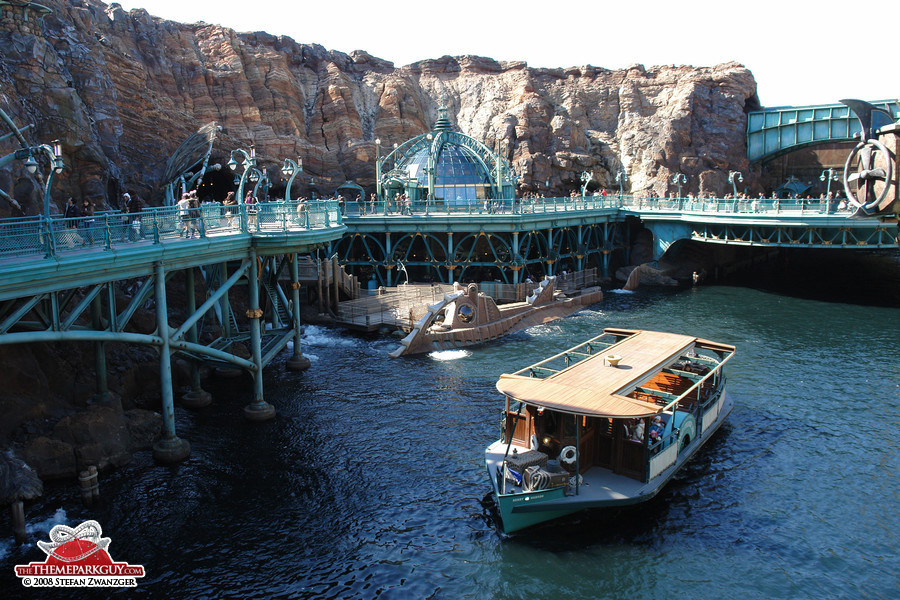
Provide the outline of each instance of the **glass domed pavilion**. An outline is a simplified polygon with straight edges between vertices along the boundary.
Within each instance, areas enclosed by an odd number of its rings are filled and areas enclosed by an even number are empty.
[[[379,139],[375,141],[379,149],[379,157],[376,164],[376,182],[379,199],[391,200],[398,194],[406,193],[412,202],[429,202],[435,206],[450,209],[472,205],[487,200],[514,199],[514,177],[509,162],[495,153],[484,144],[467,135],[454,131],[446,114],[448,109],[441,108],[433,131],[417,136],[398,146],[381,160]]]

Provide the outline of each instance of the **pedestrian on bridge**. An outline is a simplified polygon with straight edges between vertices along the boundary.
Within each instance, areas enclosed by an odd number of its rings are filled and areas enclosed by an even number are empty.
[[[180,237],[189,237],[190,223],[191,215],[190,198],[187,193],[183,193],[181,198],[177,204],[181,225]]]
[[[252,191],[248,191],[245,198],[244,203],[245,204],[248,218],[248,226],[250,230],[255,230],[257,227],[258,202],[258,198],[254,196]]]
[[[75,244],[84,244],[83,238],[78,234],[77,229],[79,225],[78,219],[81,217],[81,212],[73,197],[68,197],[64,215],[66,219],[64,236],[65,242],[69,248],[73,248]]]
[[[235,207],[237,204],[235,197],[234,191],[229,191],[226,196],[223,202],[223,206],[225,206],[225,214],[229,227],[234,227]]]
[[[85,232],[85,237],[90,245],[94,245],[94,228],[95,222],[93,205],[86,198],[82,204],[81,212],[83,219],[83,228]]]

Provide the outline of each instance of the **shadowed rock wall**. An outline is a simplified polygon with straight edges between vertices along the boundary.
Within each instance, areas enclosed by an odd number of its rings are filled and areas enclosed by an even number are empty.
[[[285,157],[303,157],[305,170],[326,193],[349,178],[369,187],[374,181],[375,138],[380,138],[386,148],[430,129],[441,105],[447,106],[456,129],[492,145],[504,139],[506,152],[522,177],[519,190],[561,194],[580,188],[580,172],[593,170],[597,184],[614,189],[616,168],[625,167],[631,190],[665,193],[675,171],[689,175],[686,191],[728,192],[727,170],[748,171],[745,150],[745,109],[757,106],[755,81],[748,70],[735,62],[706,68],[672,66],[610,70],[588,66],[563,69],[533,69],[522,63],[467,56],[426,60],[399,68],[364,52],[342,53],[260,32],[242,33],[207,23],[179,24],[93,0],[44,0],[54,13],[24,22],[20,7],[5,6],[0,24],[0,105],[18,124],[35,123],[27,135],[32,143],[61,139],[67,168],[54,188],[54,202],[59,210],[68,194],[114,207],[125,188],[155,205],[161,200],[161,179],[168,156],[199,126],[214,120],[226,127],[214,149],[214,161],[227,162],[229,150],[255,143],[262,161],[280,165]],[[27,175],[19,162],[0,170],[0,188],[16,196],[29,215],[40,211],[41,181]],[[0,217],[23,214],[4,200],[0,200]],[[7,140],[2,154],[14,148]]]

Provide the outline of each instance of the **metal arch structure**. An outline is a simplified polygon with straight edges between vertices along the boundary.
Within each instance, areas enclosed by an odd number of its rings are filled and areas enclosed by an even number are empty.
[[[222,129],[216,122],[210,122],[200,128],[183,142],[170,157],[167,162],[163,178],[166,183],[164,201],[165,205],[170,206],[174,205],[177,201],[175,190],[180,187],[179,195],[190,189],[200,180],[207,171],[210,155],[217,136]]]
[[[789,107],[778,107],[749,112],[747,116],[747,156],[751,163],[765,162],[797,149],[817,144],[833,142],[851,142],[861,131],[859,122],[846,104],[829,104]],[[870,103],[897,119],[900,115],[900,103],[895,100],[883,100]]]
[[[434,130],[409,139],[396,147],[383,158],[378,158],[376,177],[380,177],[378,188],[383,196],[378,199],[383,201],[388,183],[392,183],[405,188],[417,180],[400,166],[408,164],[411,159],[424,148],[428,148],[429,158],[427,167],[428,195],[432,196],[436,185],[435,176],[435,160],[445,145],[450,144],[465,148],[489,176],[494,199],[512,199],[514,196],[516,176],[509,161],[493,151],[483,143],[469,136],[453,130],[446,115],[446,109],[442,108]],[[390,164],[392,169],[383,169],[384,164]]]
[[[229,369],[241,369],[253,375],[255,391],[244,413],[253,421],[274,417],[274,408],[263,399],[262,370],[293,340],[294,352],[287,364],[302,370],[305,359],[300,355],[299,270],[298,255],[329,244],[346,233],[335,202],[310,206],[303,221],[289,219],[297,206],[277,206],[259,214],[260,226],[233,228],[216,211],[204,213],[200,240],[182,239],[178,234],[177,208],[149,210],[143,221],[148,239],[131,241],[97,232],[105,239],[94,246],[57,244],[58,253],[44,258],[39,246],[26,246],[43,232],[40,219],[16,220],[9,229],[0,221],[5,239],[20,242],[20,250],[11,253],[7,244],[0,246],[4,275],[0,288],[0,345],[65,342],[87,342],[95,344],[96,402],[108,402],[106,359],[106,346],[113,342],[151,346],[158,350],[164,432],[162,440],[154,447],[154,456],[164,462],[180,461],[190,453],[189,444],[175,434],[174,397],[171,360],[177,354],[191,362],[191,389],[181,400],[188,407],[208,405],[209,395],[201,389],[198,366],[201,362]],[[141,307],[156,315],[155,331],[137,331],[133,317]],[[184,280],[184,305],[170,311],[171,289],[175,276]],[[128,287],[132,298],[124,308],[117,304],[117,290]],[[86,222],[75,230],[87,235]],[[233,299],[248,309],[236,311]],[[73,229],[59,233],[71,239]],[[204,283],[197,286],[198,272]]]
[[[546,203],[547,212],[518,212],[489,215],[467,214],[417,213],[409,215],[383,215],[379,214],[349,215],[344,219],[350,233],[330,248],[355,275],[362,270],[373,273],[380,285],[393,286],[400,261],[410,269],[416,268],[444,284],[463,280],[485,267],[496,268],[495,276],[507,283],[521,283],[527,277],[542,277],[555,274],[560,268],[580,270],[596,265],[608,276],[611,253],[616,249],[616,240],[621,239],[620,226],[624,219],[612,204],[599,201],[594,206],[561,198],[559,202]]]

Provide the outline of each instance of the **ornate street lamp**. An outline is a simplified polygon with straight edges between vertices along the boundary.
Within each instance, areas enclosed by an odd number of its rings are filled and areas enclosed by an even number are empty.
[[[64,170],[64,163],[61,156],[61,143],[57,140],[53,140],[52,145],[44,144],[20,149],[15,152],[15,158],[19,160],[25,160],[24,165],[29,173],[34,174],[38,171],[39,164],[35,156],[45,155],[49,160],[50,168],[44,188],[43,201],[43,214],[45,219],[50,220],[50,214],[49,208],[50,202],[50,194],[54,178]]]
[[[244,200],[243,192],[245,183],[252,172],[256,170],[256,164],[255,146],[251,143],[249,152],[242,149],[236,149],[231,151],[231,158],[227,164],[229,168],[236,173],[235,181],[238,186],[237,197],[238,204],[243,204]],[[239,165],[244,166],[239,180],[236,171]],[[240,161],[235,159],[236,152],[239,158],[244,158]]]
[[[586,190],[589,183],[593,178],[593,173],[591,172],[583,171],[580,178],[583,183],[581,191],[582,201],[585,202]]]
[[[679,200],[682,196],[681,195],[682,186],[686,181],[686,177],[684,174],[679,172],[674,174],[672,181],[672,183],[676,184],[678,189],[678,196]]]
[[[382,181],[381,172],[382,168],[381,149],[381,142],[380,138],[375,138],[376,150],[376,196],[379,201],[382,199]]]
[[[837,181],[841,180],[841,176],[838,174],[836,174],[833,168],[828,168],[823,171],[820,175],[819,180],[827,182],[826,198],[830,193],[831,181]]]
[[[627,175],[624,170],[620,168],[621,169],[617,172],[615,180],[619,187],[619,199],[621,203],[623,196],[623,189],[624,183],[626,183],[628,179]]]
[[[290,159],[285,159],[284,164],[281,171],[284,176],[289,178],[286,186],[285,199],[286,203],[291,201],[290,192],[294,180],[299,174],[303,172],[303,165],[302,158],[298,158],[298,163]]]
[[[728,182],[732,184],[733,190],[733,195],[735,199],[738,197],[736,186],[736,182],[743,182],[743,178],[741,173],[737,171],[730,171],[728,178]]]

